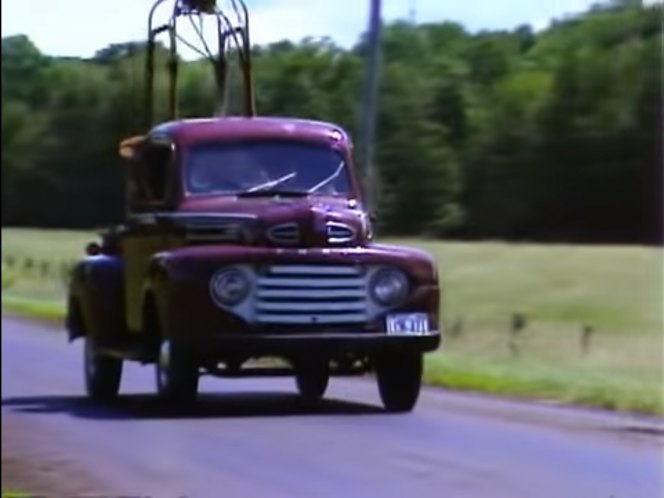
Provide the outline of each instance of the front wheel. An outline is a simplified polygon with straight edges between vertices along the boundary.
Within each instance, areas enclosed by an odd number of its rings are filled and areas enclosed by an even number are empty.
[[[121,359],[108,356],[100,352],[95,340],[88,335],[84,340],[84,373],[86,392],[88,397],[96,401],[110,401],[117,397],[121,380],[122,370],[123,363]]]
[[[376,372],[379,390],[383,404],[387,411],[395,413],[412,411],[418,399],[421,386],[423,363],[423,353],[389,353],[376,358]]]
[[[164,340],[160,344],[159,355],[156,364],[156,381],[158,393],[163,400],[170,402],[194,402],[197,396],[199,377],[198,367],[187,352],[172,341]]]

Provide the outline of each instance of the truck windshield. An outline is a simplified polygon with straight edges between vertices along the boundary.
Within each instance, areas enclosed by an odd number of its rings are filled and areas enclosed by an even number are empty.
[[[347,168],[343,157],[338,151],[326,146],[300,142],[268,141],[252,141],[233,143],[206,143],[194,145],[186,150],[184,156],[184,172],[187,193],[197,195],[222,194],[236,194],[257,195],[282,192],[295,193],[305,195],[323,195],[348,196],[351,190]]]

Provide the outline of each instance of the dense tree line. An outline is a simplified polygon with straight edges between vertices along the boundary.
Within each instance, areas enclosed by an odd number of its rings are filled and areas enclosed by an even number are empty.
[[[662,6],[643,6],[635,0],[616,0],[596,6],[581,16],[554,22],[548,29],[536,33],[527,25],[511,31],[470,32],[452,22],[433,24],[391,23],[384,30],[376,163],[379,171],[378,215],[384,233],[469,238],[502,238],[514,240],[657,242],[661,241]],[[119,222],[123,215],[123,172],[116,155],[118,140],[140,130],[144,46],[134,43],[111,45],[90,59],[58,58],[42,54],[25,35],[2,38],[2,225],[89,227]],[[286,115],[335,121],[354,133],[357,128],[365,46],[362,39],[349,51],[326,40],[304,40],[299,43],[282,42],[254,48],[257,108],[264,115]],[[206,60],[182,65],[179,98],[182,117],[207,116],[215,111],[213,77]],[[163,94],[166,85],[161,79],[158,90]]]

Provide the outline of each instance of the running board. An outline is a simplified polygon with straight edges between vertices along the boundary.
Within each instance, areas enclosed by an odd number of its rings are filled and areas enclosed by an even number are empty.
[[[156,360],[156,355],[153,347],[151,348],[145,341],[135,340],[126,340],[122,343],[100,347],[100,352],[104,355],[124,360],[138,362],[142,364],[154,363]]]

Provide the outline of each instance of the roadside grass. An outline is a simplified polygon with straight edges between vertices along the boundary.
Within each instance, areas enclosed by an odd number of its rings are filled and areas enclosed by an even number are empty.
[[[473,244],[399,240],[403,243],[429,251],[438,261],[442,286],[441,307],[447,332],[443,347],[427,359],[425,374],[426,382],[451,388],[522,397],[543,399],[619,410],[664,415],[664,342],[662,280],[664,276],[662,249],[630,246],[587,246],[486,243]],[[512,322],[517,313],[523,318],[523,328],[515,327]]]
[[[61,300],[48,300],[24,298],[3,294],[2,299],[2,310],[14,315],[34,318],[54,322],[62,322],[65,312],[65,303]]]
[[[20,257],[24,259],[31,258],[36,261],[44,260],[53,261],[62,261],[75,260],[83,254],[86,243],[98,239],[98,235],[93,231],[53,230],[41,230],[17,228],[2,228],[2,257],[4,262],[8,256]]]
[[[443,348],[426,358],[425,382],[450,388],[586,405],[609,409],[664,415],[664,341],[662,319],[662,280],[664,269],[661,249],[630,246],[585,246],[490,243],[457,243],[399,239],[386,242],[413,246],[429,251],[438,262],[442,287],[441,306],[445,328]],[[97,238],[94,232],[12,229],[2,229],[3,290],[2,311],[54,320],[61,318],[64,308],[65,276],[61,269],[82,255],[86,243]]]
[[[591,325],[599,332],[631,335],[662,334],[662,280],[664,276],[663,249],[634,246],[596,246],[540,245],[494,243],[454,243],[401,240],[397,243],[411,245],[429,251],[437,259],[443,288],[442,309],[448,321],[462,316],[467,330],[504,328],[509,325],[510,315],[516,312],[522,313],[533,323],[564,328],[575,328],[584,325]]]
[[[653,365],[653,373],[640,375],[612,367],[610,362],[594,361],[575,361],[575,357],[555,363],[546,362],[533,355],[527,358],[496,357],[485,360],[459,352],[453,345],[444,354],[436,353],[426,362],[424,379],[427,383],[453,389],[581,405],[585,406],[655,415],[664,415],[664,396],[660,371]]]
[[[33,498],[35,495],[24,491],[12,490],[2,490],[1,495],[2,498]]]

